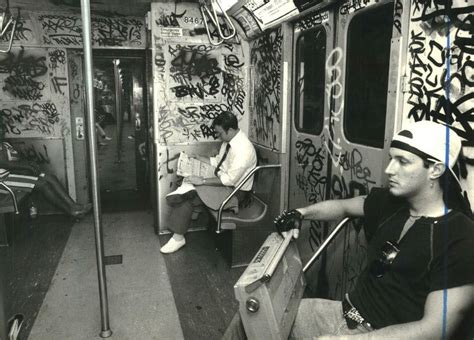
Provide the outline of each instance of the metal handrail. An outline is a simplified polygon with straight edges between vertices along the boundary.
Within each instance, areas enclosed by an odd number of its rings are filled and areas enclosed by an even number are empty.
[[[214,19],[208,9],[205,5],[201,5],[200,7],[202,18],[203,16],[203,21],[205,26],[208,39],[211,45],[216,46],[217,46],[223,43],[224,40],[222,39],[217,38],[217,42],[214,42],[210,34],[210,33],[206,17],[206,15],[205,10],[207,13],[207,14],[213,23],[217,26],[220,24],[216,23]]]
[[[16,28],[17,20],[13,18],[10,18],[9,22],[7,24],[0,34],[0,36],[3,36],[6,32],[9,26],[13,23],[13,27],[11,31],[11,34],[8,48],[5,50],[0,50],[0,53],[6,53],[10,52],[12,45],[13,40]]]
[[[17,23],[17,19],[19,18],[19,8],[17,9],[18,13],[17,14],[17,18],[14,18],[10,11],[10,7],[9,0],[6,1],[7,5],[5,11],[3,14],[3,19],[8,18],[6,17],[10,16],[5,26],[3,26],[3,20],[1,21],[0,30],[1,28],[0,37],[1,37],[6,33],[9,27],[9,26],[13,24],[13,27],[11,31],[11,34],[8,48],[5,50],[0,50],[0,53],[9,53],[11,49],[13,41]]]
[[[201,15],[202,15],[208,38],[210,43],[215,46],[222,44],[224,40],[228,40],[234,37],[236,33],[235,27],[230,18],[225,11],[218,0],[210,0],[212,11],[212,13],[206,5],[205,0],[199,0]],[[216,9],[216,3],[224,17],[224,23],[228,24],[229,28],[230,34],[226,36],[222,31]],[[218,34],[217,42],[213,41],[210,33],[207,21],[207,16],[217,28]]]
[[[302,272],[306,272],[314,262],[330,243],[350,219],[350,217],[346,217],[340,221],[334,229],[324,241],[315,253],[311,258],[305,265]]]
[[[8,191],[12,198],[15,211],[15,214],[19,214],[18,204],[17,201],[15,193],[13,192],[11,188],[2,181],[0,181],[0,186],[1,186],[7,191]]]
[[[216,234],[221,232],[222,213],[225,206],[229,201],[240,189],[257,170],[268,168],[281,168],[281,164],[270,164],[268,165],[263,165],[257,166],[250,171],[238,184],[234,189],[221,204],[218,211],[217,224]]]

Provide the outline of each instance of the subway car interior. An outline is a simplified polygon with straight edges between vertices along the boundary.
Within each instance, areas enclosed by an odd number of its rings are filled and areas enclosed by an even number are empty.
[[[261,333],[247,333],[250,339],[287,339],[301,296],[341,300],[351,291],[365,266],[368,246],[363,217],[344,220],[345,224],[305,219],[297,239],[275,235],[275,219],[284,211],[327,200],[352,198],[369,194],[373,188],[389,186],[386,170],[392,138],[403,128],[420,121],[442,122],[461,138],[463,163],[459,176],[463,196],[474,203],[474,3],[470,0],[434,1],[404,0],[43,0],[0,0],[0,339],[211,339],[221,339],[239,310],[247,332],[243,310],[267,315],[255,326]],[[230,111],[256,152],[256,163],[248,177],[254,179],[245,206],[228,210],[231,195],[212,206],[192,211],[184,248],[170,254],[160,251],[173,237],[171,222],[178,217],[169,200],[183,188],[184,155],[216,156],[225,137],[213,120]],[[34,176],[36,185],[8,185],[11,175]],[[279,258],[278,262],[266,262],[270,253]],[[261,270],[265,270],[261,277],[245,280]],[[213,173],[218,172],[227,151]],[[192,171],[205,171],[201,165]]]

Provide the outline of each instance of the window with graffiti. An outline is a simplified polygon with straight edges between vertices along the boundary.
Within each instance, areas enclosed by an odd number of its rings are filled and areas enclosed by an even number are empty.
[[[349,25],[347,35],[347,48],[346,91],[344,103],[344,132],[348,141],[374,147],[383,148],[385,131],[386,107],[390,53],[390,46],[392,33],[393,19],[393,3],[362,11],[355,15]]]
[[[306,32],[297,39],[296,46],[296,58],[295,87],[296,91],[295,96],[296,100],[295,107],[295,126],[298,131],[311,134],[318,135],[322,132],[324,116],[324,96],[326,48],[326,33],[324,27],[320,26]]]

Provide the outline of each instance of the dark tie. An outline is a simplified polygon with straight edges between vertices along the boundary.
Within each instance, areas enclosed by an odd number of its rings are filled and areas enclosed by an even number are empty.
[[[227,144],[226,147],[225,151],[215,170],[214,173],[217,178],[217,174],[220,169],[220,167],[226,158],[228,153],[230,149],[230,144]]]

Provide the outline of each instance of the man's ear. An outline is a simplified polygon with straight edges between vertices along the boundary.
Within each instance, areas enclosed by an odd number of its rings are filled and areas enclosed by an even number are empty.
[[[442,176],[447,169],[445,164],[441,162],[437,162],[430,165],[430,179],[437,179]]]

